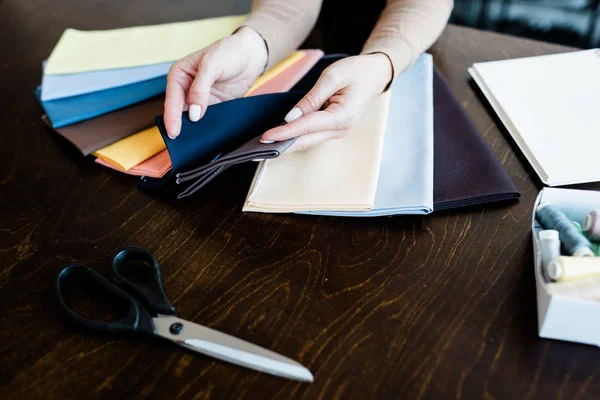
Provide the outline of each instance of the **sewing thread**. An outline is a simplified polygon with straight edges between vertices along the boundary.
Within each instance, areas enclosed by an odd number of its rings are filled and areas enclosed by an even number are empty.
[[[542,204],[537,209],[536,218],[544,229],[550,229],[559,231],[559,235],[561,243],[564,248],[569,255],[578,256],[594,256],[591,242],[576,228],[565,214],[557,208],[549,204]]]
[[[582,227],[584,232],[591,240],[600,241],[600,210],[593,210],[586,216],[583,222],[583,226]]]
[[[560,249],[561,243],[559,239],[559,232],[556,230],[541,230],[538,235],[539,241],[539,245],[541,256],[542,272],[546,282],[550,281],[550,278],[548,274],[548,266],[550,262],[560,256]]]
[[[549,262],[548,268],[548,276],[553,280],[559,282],[586,278],[596,276],[600,276],[600,258],[596,257],[583,257],[561,256]]]
[[[592,252],[593,252],[595,256],[600,256],[600,243],[596,241],[590,240],[590,242],[592,245]],[[572,224],[577,228],[579,232],[585,235],[584,231],[582,227],[578,222],[572,220]],[[588,239],[590,239],[589,236]]]

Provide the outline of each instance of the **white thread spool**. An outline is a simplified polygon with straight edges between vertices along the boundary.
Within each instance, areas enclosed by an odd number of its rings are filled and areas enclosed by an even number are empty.
[[[585,234],[591,239],[596,241],[600,241],[600,210],[594,210],[588,214],[585,218],[583,222],[582,228]]]
[[[556,230],[549,230],[541,230],[538,235],[541,255],[542,272],[546,281],[550,281],[547,269],[550,262],[560,256],[560,251],[561,243],[559,237],[559,232]]]

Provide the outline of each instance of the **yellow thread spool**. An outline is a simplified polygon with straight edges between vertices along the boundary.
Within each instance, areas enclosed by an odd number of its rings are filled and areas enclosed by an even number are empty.
[[[548,264],[548,274],[550,278],[558,282],[585,278],[595,276],[600,276],[600,257],[582,257],[560,256],[555,259]]]

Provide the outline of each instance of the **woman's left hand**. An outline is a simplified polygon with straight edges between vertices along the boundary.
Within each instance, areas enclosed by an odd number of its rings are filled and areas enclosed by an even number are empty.
[[[294,137],[298,137],[295,143],[288,149],[286,153],[307,149],[327,141],[345,137],[370,101],[382,93],[392,78],[392,66],[388,57],[380,53],[354,56],[342,59],[334,63],[325,69],[314,86],[285,117],[286,124],[271,129],[262,135],[261,141],[267,143],[286,140]]]

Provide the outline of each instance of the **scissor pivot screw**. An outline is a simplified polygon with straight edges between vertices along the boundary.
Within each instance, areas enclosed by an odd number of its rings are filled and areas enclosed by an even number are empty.
[[[183,330],[183,324],[182,324],[178,322],[172,324],[169,329],[172,334],[176,335],[180,334]]]

